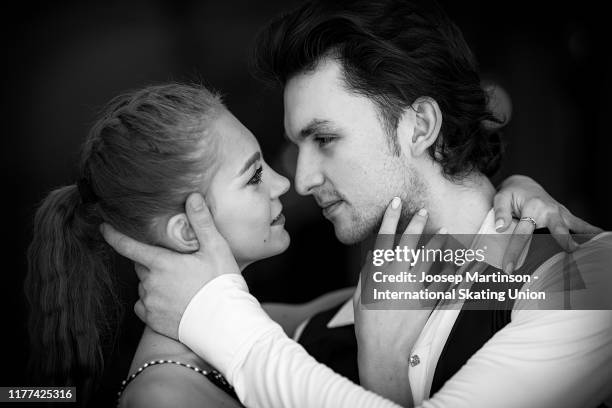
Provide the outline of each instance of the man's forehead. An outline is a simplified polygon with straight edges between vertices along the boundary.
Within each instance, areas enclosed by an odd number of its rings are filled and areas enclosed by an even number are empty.
[[[297,74],[288,81],[284,90],[284,123],[286,135],[293,141],[307,136],[315,131],[331,127],[338,118],[334,116],[341,112],[344,105],[340,98],[342,93],[346,93],[343,82],[339,74],[340,69],[338,63],[332,62],[318,64],[314,71],[310,71]]]
[[[285,101],[299,96],[305,93],[323,93],[332,89],[339,89],[344,88],[344,83],[341,64],[337,61],[329,58],[325,58],[318,63],[311,69],[298,72],[290,78],[285,85],[284,93]]]

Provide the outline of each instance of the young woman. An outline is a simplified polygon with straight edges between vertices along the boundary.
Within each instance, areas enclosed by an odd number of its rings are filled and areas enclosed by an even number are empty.
[[[28,251],[29,271],[25,287],[31,307],[29,328],[32,344],[32,368],[49,382],[77,385],[80,399],[90,397],[103,370],[103,345],[115,336],[119,305],[111,269],[111,249],[101,237],[98,228],[103,221],[140,240],[184,252],[197,251],[198,244],[184,213],[184,204],[189,192],[200,191],[205,195],[218,227],[230,244],[232,252],[242,269],[251,263],[283,252],[290,243],[279,197],[288,190],[290,182],[266,165],[256,139],[224,106],[219,96],[199,86],[170,84],[150,87],[116,97],[108,106],[90,132],[82,151],[79,183],[51,191],[35,215],[34,237]],[[123,406],[151,406],[146,391],[161,382],[177,391],[167,397],[170,405],[240,406],[232,392],[211,367],[178,342],[145,329],[130,369],[129,386],[124,389],[120,401]],[[335,300],[333,295],[300,307],[270,309],[292,325]]]
[[[241,270],[251,263],[283,252],[290,243],[279,198],[289,189],[289,181],[266,165],[256,139],[225,107],[218,96],[200,86],[168,84],[149,87],[117,97],[108,106],[89,134],[82,151],[79,183],[53,190],[36,212],[33,240],[28,251],[29,270],[25,288],[31,307],[29,326],[32,344],[32,368],[49,381],[78,386],[80,402],[90,398],[103,371],[103,345],[115,336],[119,304],[110,267],[112,252],[98,231],[102,221],[140,241],[163,246],[181,252],[194,252],[200,247],[183,210],[186,197],[197,190],[204,195],[218,229],[227,241]],[[119,402],[124,407],[157,406],[240,406],[231,388],[214,369],[184,346],[147,328],[144,332],[130,368],[130,375],[121,387]],[[288,328],[312,314],[350,296],[342,291],[304,306],[268,309]],[[170,391],[162,394],[152,401],[149,391],[159,385]]]

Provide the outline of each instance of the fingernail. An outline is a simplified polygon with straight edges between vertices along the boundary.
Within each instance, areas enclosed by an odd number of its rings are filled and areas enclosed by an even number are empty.
[[[394,197],[391,204],[392,208],[395,209],[399,208],[401,201],[399,197]]]
[[[423,217],[427,215],[427,210],[424,208],[423,208],[419,210],[418,213],[419,216],[423,216]]]
[[[513,273],[514,269],[514,264],[515,263],[511,262],[507,264],[504,270],[505,273],[508,274],[508,275]]]
[[[504,223],[505,225],[503,218],[502,220],[501,218],[496,220],[495,228],[498,232],[502,227],[503,229]]]
[[[196,211],[200,211],[203,209],[204,205],[203,197],[199,194],[195,194],[191,199],[190,204],[193,210]]]
[[[448,232],[447,228],[443,227],[438,230],[438,234],[447,234]]]

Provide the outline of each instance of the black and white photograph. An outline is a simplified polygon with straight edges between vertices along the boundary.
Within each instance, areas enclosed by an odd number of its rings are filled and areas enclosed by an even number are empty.
[[[5,12],[5,127],[3,168],[7,212],[3,320],[4,367],[0,381],[0,406],[331,408],[417,407],[426,408],[612,408],[612,160],[610,33],[605,5],[592,1],[568,3],[413,0],[127,1],[20,3]]]

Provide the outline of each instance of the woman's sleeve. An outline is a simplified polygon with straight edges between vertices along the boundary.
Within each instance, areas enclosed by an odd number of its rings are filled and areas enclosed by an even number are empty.
[[[190,302],[182,318],[179,328],[179,339],[200,356],[221,371],[235,388],[242,403],[251,408],[298,407],[363,408],[398,407],[394,403],[356,385],[315,360],[298,344],[286,336],[281,327],[268,317],[254,297],[248,293],[246,284],[240,275],[223,275],[206,284]]]
[[[612,261],[612,234],[583,246],[570,257],[580,272],[585,288],[572,291],[573,299],[584,305],[598,305],[600,310],[538,310],[534,307],[516,307],[511,323],[501,330],[459,370],[432,399],[423,402],[422,408],[496,406],[512,407],[535,406],[547,407],[574,406],[594,406],[606,397],[612,377],[612,306],[607,296],[612,289],[609,267]],[[280,327],[265,314],[254,297],[250,295],[242,277],[238,275],[224,275],[210,282],[192,299],[183,316],[179,329],[179,340],[220,370],[234,386],[242,402],[248,407],[391,407],[397,405],[357,386],[316,361],[299,345],[288,338]],[[561,276],[565,263],[555,260],[542,267],[547,271],[538,279],[548,287]]]

